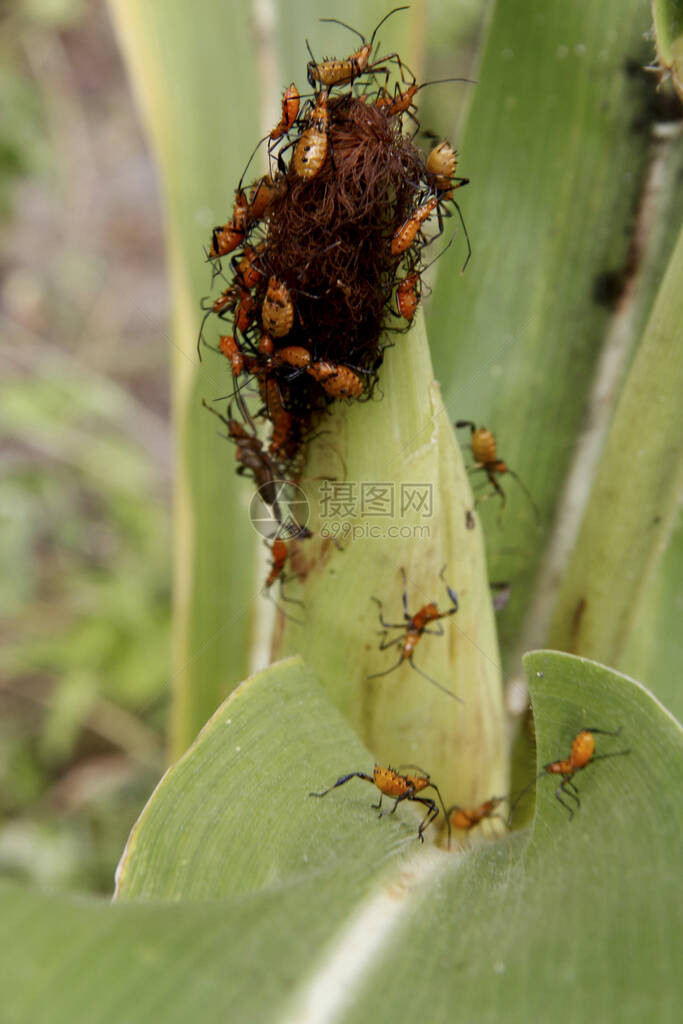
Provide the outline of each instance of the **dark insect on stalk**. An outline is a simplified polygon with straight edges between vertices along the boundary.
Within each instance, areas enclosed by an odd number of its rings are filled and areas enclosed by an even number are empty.
[[[471,448],[475,462],[473,466],[468,467],[468,472],[484,472],[492,486],[492,490],[476,497],[475,505],[497,495],[502,499],[497,519],[501,521],[506,502],[506,495],[497,479],[498,475],[508,474],[514,478],[526,496],[534,512],[537,522],[540,523],[540,514],[537,506],[532,496],[518,475],[502,460],[497,456],[497,443],[494,434],[486,428],[477,428],[472,421],[458,420],[455,424],[457,429],[469,427],[471,432]]]

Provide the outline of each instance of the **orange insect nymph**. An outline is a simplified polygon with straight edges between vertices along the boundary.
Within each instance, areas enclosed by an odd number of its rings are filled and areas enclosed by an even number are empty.
[[[613,731],[592,727],[581,729],[572,742],[571,752],[568,758],[556,760],[545,764],[535,780],[521,791],[514,801],[510,809],[510,820],[521,799],[537,781],[548,775],[560,775],[562,780],[555,794],[557,801],[568,811],[570,821],[575,812],[581,806],[577,788],[572,779],[577,773],[596,761],[609,758],[628,755],[630,750],[623,750],[601,754],[595,754],[595,734],[617,737],[621,734],[621,728]],[[575,807],[570,806],[562,797],[567,797],[575,801]]]
[[[265,330],[274,338],[279,338],[289,333],[293,325],[294,319],[294,306],[289,290],[285,284],[274,277],[270,277],[268,285],[268,289],[262,305],[262,320]]]
[[[329,118],[327,89],[319,94],[316,104],[311,115],[311,126],[303,132],[295,148],[293,160],[294,169],[298,176],[306,180],[310,180],[318,174],[324,164],[327,154],[329,145],[328,136],[328,124]]]
[[[437,196],[433,196],[416,210],[412,217],[408,218],[395,233],[391,243],[391,251],[393,255],[398,255],[406,251],[413,243],[422,225],[437,208],[439,200]]]
[[[413,659],[416,646],[425,634],[443,635],[443,628],[439,620],[454,614],[458,611],[458,598],[454,590],[446,583],[446,588],[452,607],[441,613],[433,601],[423,606],[413,615],[409,614],[407,606],[407,575],[402,567],[404,623],[387,623],[383,617],[382,602],[373,595],[372,599],[378,606],[383,638],[379,650],[386,650],[393,646],[399,647],[400,653],[398,662],[385,671],[373,674],[368,679],[378,678],[394,671],[407,661],[415,671],[452,698],[460,700],[456,695],[418,668]],[[388,630],[400,630],[403,635],[396,636],[392,639],[388,639]],[[428,628],[430,623],[439,623],[434,630]],[[438,576],[443,580],[445,565]]]
[[[461,830],[468,831],[472,829],[485,819],[496,817],[505,820],[495,812],[498,806],[505,801],[506,797],[493,797],[474,808],[468,809],[455,805],[447,811],[451,826]]]
[[[261,220],[265,215],[274,201],[280,194],[282,187],[282,183],[275,182],[268,174],[259,179],[253,186],[249,196],[248,217],[250,222],[255,222]]]
[[[299,369],[307,368],[311,363],[311,355],[309,351],[302,346],[287,346],[278,350],[275,355],[274,359],[277,364],[284,364]]]
[[[397,309],[400,316],[409,321],[413,319],[418,306],[420,299],[418,291],[418,285],[420,277],[419,273],[416,271],[409,275],[399,283],[396,292]]]
[[[497,457],[497,443],[494,434],[486,428],[477,428],[472,421],[458,420],[455,424],[456,428],[470,427],[471,435],[471,449],[476,465],[468,467],[468,472],[474,472],[481,471],[485,473],[492,487],[491,491],[477,496],[475,505],[496,495],[500,496],[501,504],[498,517],[500,523],[506,502],[506,495],[496,477],[507,473],[516,481],[526,496],[534,512],[537,522],[540,522],[540,513],[533,498],[523,482],[515,472],[509,468],[506,462]]]
[[[232,373],[234,377],[240,376],[244,370],[244,356],[240,347],[233,336],[221,336],[218,345],[220,352],[228,358],[231,363]]]
[[[287,544],[282,539],[278,538],[274,540],[271,548],[272,560],[271,568],[264,584],[266,588],[270,588],[282,574],[289,554]]]
[[[294,124],[298,115],[300,103],[300,95],[295,83],[291,83],[284,93],[282,99],[282,109],[281,120],[272,130],[270,134],[270,140],[278,140],[290,130]]]
[[[363,383],[359,375],[346,366],[326,361],[318,361],[311,364],[306,371],[318,381],[329,396],[336,399],[357,398],[363,393]]]
[[[225,225],[218,226],[213,229],[208,258],[210,260],[215,259],[228,254],[241,245],[245,237],[245,231],[237,228],[232,220]]]
[[[307,65],[307,79],[313,89],[317,83],[329,88],[340,85],[350,84],[368,70],[369,61],[377,31],[392,14],[409,8],[405,6],[393,9],[379,22],[374,31],[369,42],[356,30],[338,19],[332,18],[319,19],[323,22],[337,23],[350,30],[362,40],[363,44],[359,50],[349,56],[346,60],[329,59],[317,64],[311,52],[311,60]],[[389,55],[379,59],[378,63],[397,55]]]
[[[444,810],[443,800],[437,786],[431,780],[430,775],[416,766],[409,765],[404,767],[417,769],[420,775],[402,774],[389,767],[385,768],[375,763],[372,775],[356,771],[340,776],[335,783],[323,792],[311,792],[310,796],[323,797],[336,788],[357,777],[376,786],[380,793],[379,803],[372,806],[381,812],[382,796],[394,798],[394,805],[389,813],[393,814],[400,803],[405,800],[422,804],[427,808],[427,812],[418,829],[418,839],[423,842],[423,833],[429,825],[439,814],[439,810],[434,800],[426,797],[419,797],[418,793],[428,788],[434,789]],[[447,819],[448,834],[450,844],[450,826]]]

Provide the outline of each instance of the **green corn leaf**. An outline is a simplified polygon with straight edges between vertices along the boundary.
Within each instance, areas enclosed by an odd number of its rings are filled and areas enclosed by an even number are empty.
[[[540,780],[532,826],[490,843],[486,826],[466,849],[459,834],[450,854],[417,842],[410,806],[378,821],[371,786],[355,779],[319,801],[307,795],[349,770],[369,770],[372,760],[299,663],[287,661],[248,681],[223,704],[182,760],[163,779],[135,829],[120,871],[117,903],[44,895],[2,883],[0,929],[4,952],[0,965],[4,1020],[11,1024],[88,1020],[96,1024],[147,1021],[225,1020],[226,1007],[235,1019],[263,1022],[388,1019],[406,1024],[422,1012],[433,1022],[484,1020],[674,1020],[676,1004],[676,909],[680,894],[680,789],[683,763],[680,727],[641,686],[590,661],[540,651],[525,659],[535,712],[539,765],[568,755],[573,737],[584,726],[623,731],[619,737],[597,736],[598,753],[631,752],[590,765],[576,776],[581,802],[572,822],[554,796],[557,777]]]
[[[682,232],[641,343],[620,398],[572,561],[562,587],[551,638],[555,645],[619,665],[633,632],[639,632],[640,602],[647,582],[652,579],[677,523],[683,485],[683,443],[680,436],[680,396],[683,391],[683,355],[676,341],[683,318],[683,236]]]
[[[514,479],[500,479],[509,501],[500,528],[496,521],[497,498],[482,505],[482,522],[487,531],[491,579],[512,581],[511,600],[500,616],[500,639],[506,665],[515,672],[524,643],[544,641],[554,593],[537,594],[537,581],[543,580],[553,528],[566,527],[565,517],[583,497],[573,494],[557,505],[596,379],[601,345],[611,322],[606,285],[624,283],[630,234],[648,160],[648,102],[652,86],[640,68],[651,56],[643,35],[649,26],[648,10],[642,0],[614,0],[599,4],[550,3],[540,7],[531,1],[495,4],[464,135],[458,139],[460,172],[471,179],[471,185],[457,194],[473,242],[474,256],[462,279],[458,278],[465,254],[462,232],[436,266],[437,279],[427,316],[435,368],[451,418],[470,419],[495,431],[501,457],[518,474],[541,508],[542,527],[537,529],[532,507]],[[621,334],[612,394],[616,390],[639,335],[629,320]],[[442,91],[433,89],[428,102],[445,101]],[[555,589],[563,566],[551,576]],[[655,283],[643,303],[651,302]],[[534,620],[524,621],[532,606]]]

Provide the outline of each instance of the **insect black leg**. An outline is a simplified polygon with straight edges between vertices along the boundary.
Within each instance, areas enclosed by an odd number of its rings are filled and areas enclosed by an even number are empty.
[[[632,752],[629,749],[604,754],[594,755],[587,764],[590,764],[597,760],[620,756],[628,755]]]
[[[382,634],[385,639],[381,642],[378,649],[382,651],[390,648],[394,646],[403,642],[403,637],[399,636],[391,640],[386,640],[387,635],[386,631]]]
[[[499,527],[501,524],[502,518],[506,503],[506,495],[502,488],[490,470],[485,469],[486,472],[493,489],[485,494],[479,495],[475,500],[475,506],[482,502],[498,495],[501,499],[501,505],[497,516]]]
[[[411,655],[407,660],[411,666],[416,672],[429,681],[440,690],[461,703],[464,703],[464,701],[448,689],[426,674],[416,666]]]
[[[439,574],[439,578],[445,583],[449,598],[454,606],[452,610],[449,611],[443,614],[448,615],[452,614],[458,610],[458,600],[457,593],[449,586],[444,577],[444,575],[446,568],[445,564]]]
[[[534,512],[537,524],[540,525],[541,519],[540,512],[531,494],[516,472],[508,468],[507,473],[514,478],[523,492],[526,496]],[[613,733],[607,733],[610,735],[617,735]]]
[[[412,616],[408,613],[407,596],[407,575],[405,569],[401,567],[401,571],[403,582],[403,591],[402,598],[404,613],[404,617],[407,622],[412,624]]]
[[[562,782],[556,791],[555,795],[558,801],[569,813],[569,820],[572,820],[576,809],[580,808],[580,799],[578,795],[578,791],[575,785],[567,776]],[[562,799],[563,792],[567,796],[575,800],[577,807],[573,808]]]
[[[620,727],[615,731],[605,730],[600,728],[592,727],[584,727],[584,731],[601,734],[610,735],[616,737],[620,735],[622,731],[622,727]]]
[[[439,789],[434,783],[430,783],[431,788],[433,788],[437,794],[443,811],[446,823],[448,836],[448,848],[450,851],[451,845],[451,829],[450,818],[446,811],[445,804]]]
[[[382,616],[382,602],[378,599],[372,595],[371,599],[378,605],[380,612],[379,616],[381,624],[386,629],[393,628],[397,628],[403,630],[405,629],[405,623],[397,624],[392,624],[385,622]]]
[[[367,676],[366,679],[370,679],[377,678],[387,675],[399,668],[404,660],[402,652],[400,658],[396,664],[392,666],[387,670]]]
[[[420,824],[418,831],[418,837],[421,842],[424,842],[424,838],[423,833],[435,819],[438,815],[439,811],[435,801],[428,798],[416,796],[410,797],[411,802],[419,802],[428,808],[427,813]]]
[[[461,273],[464,273],[472,254],[471,244],[462,213],[458,203],[453,200],[453,203],[458,213],[459,218],[462,225],[464,234],[467,244],[468,253],[462,268]],[[455,179],[460,183],[454,187],[461,187],[469,183],[469,179]]]
[[[444,635],[444,630],[442,625],[440,622],[436,622],[434,629],[430,629],[425,626],[420,632],[421,636],[426,634],[431,635],[436,635],[440,636]],[[443,613],[446,614],[451,614],[449,613]]]
[[[373,777],[361,772],[353,772],[342,776],[331,786],[323,792],[310,792],[308,796],[323,797],[333,790],[349,781],[353,778],[357,777],[374,784],[374,780]]]

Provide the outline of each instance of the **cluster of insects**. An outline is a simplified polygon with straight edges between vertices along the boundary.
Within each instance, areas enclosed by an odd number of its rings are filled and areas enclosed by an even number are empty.
[[[371,398],[389,333],[408,329],[420,302],[426,249],[444,231],[444,219],[457,212],[470,256],[469,238],[454,194],[469,181],[457,175],[457,156],[450,142],[441,140],[425,153],[414,143],[420,132],[415,99],[420,90],[437,82],[419,83],[396,52],[381,54],[374,41],[381,26],[404,7],[396,7],[379,22],[369,40],[344,23],[328,17],[360,37],[362,45],[346,58],[317,60],[310,49],[306,71],[310,92],[300,93],[294,82],[284,91],[280,120],[258,144],[237,186],[231,217],[212,231],[206,253],[221,294],[206,299],[197,350],[211,348],[226,358],[234,388],[225,414],[217,411],[236,450],[238,472],[251,476],[272,512],[279,540],[305,536],[297,523],[284,524],[277,495],[299,475],[303,448],[315,428],[316,419],[331,402]],[[268,172],[245,185],[250,162],[263,145],[268,156]],[[273,549],[273,572],[281,577],[287,555]],[[218,324],[218,339],[207,338],[209,317]]]
[[[293,82],[283,93],[280,121],[257,144],[237,185],[230,219],[212,230],[206,253],[219,294],[206,299],[197,350],[212,349],[227,361],[232,387],[225,412],[206,406],[218,417],[235,449],[238,473],[251,477],[275,524],[266,590],[284,582],[291,538],[305,539],[312,534],[283,510],[287,491],[300,477],[304,448],[331,402],[371,399],[389,335],[408,330],[421,302],[424,272],[440,253],[427,260],[425,251],[444,231],[444,220],[457,212],[467,249],[463,270],[472,251],[455,193],[469,182],[457,174],[457,156],[450,142],[441,139],[425,153],[414,142],[421,133],[415,97],[426,86],[462,78],[420,83],[397,53],[375,49],[376,34],[388,18],[407,7],[396,7],[379,22],[369,40],[343,22],[327,17],[359,36],[362,46],[345,58],[317,60],[310,47],[306,75],[310,92],[301,93]],[[443,813],[449,840],[453,829],[467,833],[493,817],[509,822],[525,790],[511,803],[507,820],[499,812],[507,797],[493,796],[474,807],[446,806],[430,775],[414,765],[398,770],[376,764],[371,774],[357,770],[341,776],[327,790],[310,794],[319,798],[357,777],[379,790],[378,811],[385,796],[393,800],[392,814],[403,801],[420,804],[424,811],[417,838]],[[417,666],[413,657],[424,635],[443,635],[443,621],[458,612],[458,595],[444,579],[445,566],[440,574],[450,603],[442,611],[433,600],[410,613],[403,569],[403,621],[386,621],[381,600],[375,597],[382,629],[381,651],[396,648],[398,660],[367,678],[379,678],[400,669],[405,663],[452,699],[461,699]],[[619,735],[587,727],[575,737],[569,757],[546,764],[540,776],[560,775],[557,799],[572,817],[580,802],[574,776],[596,760],[629,752],[595,753],[595,734]],[[469,429],[474,472],[482,472],[491,489],[475,500],[499,497],[501,516],[507,499],[498,478],[507,473],[518,482],[539,518],[537,508],[522,481],[499,455],[494,434],[468,420],[457,420],[455,427]],[[268,171],[245,185],[248,169],[259,147],[266,145]],[[205,337],[210,317],[219,329],[213,343]]]
[[[383,796],[391,797],[395,802],[388,813],[394,813],[400,803],[407,801],[419,803],[428,809],[418,827],[418,839],[424,843],[424,832],[443,812],[450,849],[452,829],[468,833],[485,821],[496,818],[509,827],[514,813],[521,799],[537,781],[549,775],[561,776],[561,781],[555,794],[558,801],[568,813],[570,822],[581,803],[574,778],[577,773],[599,760],[628,755],[629,749],[597,754],[595,735],[620,736],[621,729],[614,731],[593,727],[585,727],[574,737],[569,757],[546,763],[538,776],[509,803],[509,813],[506,818],[497,812],[499,807],[509,799],[503,796],[493,796],[472,809],[454,805],[447,809],[437,786],[428,774],[416,766],[402,766],[412,772],[403,774],[398,771],[375,764],[372,775],[357,770],[341,776],[326,790],[309,794],[316,797],[322,797],[356,777],[373,784],[379,791],[380,797],[374,808],[380,810]],[[434,799],[420,795],[429,787],[437,794],[440,808]],[[567,804],[565,797],[571,798],[575,805]]]

